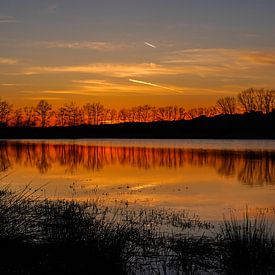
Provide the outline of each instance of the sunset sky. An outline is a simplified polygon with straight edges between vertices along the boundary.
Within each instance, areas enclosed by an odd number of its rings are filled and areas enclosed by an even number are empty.
[[[99,101],[108,106],[117,108],[149,103],[156,105],[179,104],[187,107],[198,106],[208,106],[215,103],[216,98],[227,95],[235,95],[241,90],[252,87],[275,88],[275,0],[269,0],[104,0],[52,0],[1,0],[0,5],[0,97],[16,105],[35,105],[39,99],[46,99],[54,105],[59,105],[73,100],[81,104],[86,102]]]

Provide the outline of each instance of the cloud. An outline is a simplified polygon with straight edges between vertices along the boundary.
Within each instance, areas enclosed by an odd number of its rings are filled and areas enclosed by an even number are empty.
[[[37,96],[38,94],[52,96],[58,95],[63,97],[64,99],[68,98],[68,95],[77,96],[90,96],[125,95],[167,95],[167,90],[173,91],[177,93],[175,94],[192,95],[217,94],[218,95],[227,93],[224,89],[199,88],[193,87],[170,87],[164,86],[149,82],[133,79],[119,79],[119,83],[116,78],[114,81],[109,81],[101,79],[85,79],[83,80],[72,80],[73,85],[63,88],[50,90],[44,89],[30,90],[24,91],[20,91],[21,94],[29,95],[33,95]],[[135,84],[143,84],[143,86],[139,85]]]
[[[25,68],[22,73],[14,73],[17,74],[29,75],[42,74],[73,73],[86,74],[98,74],[103,76],[123,78],[130,78],[148,76],[157,76],[190,75],[199,75],[200,77],[204,77],[218,74],[229,69],[225,66],[223,67],[219,64],[213,66],[207,65],[202,65],[198,64],[190,66],[186,66],[181,64],[172,64],[140,63],[126,63],[122,64],[116,63],[96,63],[94,64],[81,65],[71,66],[42,66]]]
[[[13,23],[18,23],[22,22],[18,20],[11,16],[0,16],[0,24],[3,23],[8,23],[6,24]]]
[[[271,65],[275,65],[275,52],[255,52],[248,54],[244,54],[242,57],[242,59],[248,61],[252,63],[261,64]]]
[[[158,48],[156,46],[150,43],[145,41],[144,44],[148,46],[154,48]]]
[[[64,98],[58,97],[46,97],[42,96],[44,97],[26,97],[23,99],[30,100],[39,101],[43,99],[44,100],[55,100],[59,101],[60,100],[64,100]]]
[[[159,85],[154,83],[142,81],[141,80],[129,79],[130,82],[141,84],[145,85],[149,85],[150,86],[159,88],[168,90],[178,93],[182,93],[179,90],[164,86]]]
[[[105,51],[109,51],[123,49],[124,49],[130,46],[124,44],[114,43],[102,41],[69,41],[71,42],[63,41],[39,41],[35,42],[27,43],[26,46],[30,47],[34,47],[50,49],[58,48],[71,49],[84,49],[88,50]]]
[[[9,87],[19,86],[19,84],[11,83],[0,83],[0,86]]]
[[[108,83],[107,80],[95,79],[87,79],[83,80],[72,80],[73,83],[86,84],[104,85],[112,85],[112,83]]]
[[[18,61],[17,59],[10,58],[6,58],[0,57],[0,65],[13,65],[19,62]]]
[[[127,77],[129,78],[133,76],[158,75],[175,75],[179,74],[182,70],[181,68],[166,67],[152,63],[127,64],[115,64],[111,63],[107,64],[103,63],[96,63],[94,64],[83,65],[75,66],[68,66],[46,67],[32,67],[25,70],[22,74],[29,75],[39,74],[56,73],[78,73],[95,74],[99,74],[111,76],[116,77]]]
[[[218,65],[222,66],[227,65],[238,65],[238,67],[243,65],[244,67],[250,64],[275,64],[275,51],[267,51],[263,50],[255,51],[243,49],[237,49],[215,48],[211,48],[209,49],[187,49],[173,52],[164,57],[162,62],[166,64],[190,64],[188,65],[196,64],[212,66],[214,65]]]

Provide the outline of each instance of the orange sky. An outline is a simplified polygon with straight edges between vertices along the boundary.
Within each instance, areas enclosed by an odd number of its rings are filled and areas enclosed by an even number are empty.
[[[123,0],[94,3],[82,0],[77,2],[71,1],[37,1],[31,0],[21,1],[17,0],[12,3],[0,3],[0,96],[16,105],[34,105],[41,99],[46,99],[55,106],[74,100],[80,104],[96,101],[100,101],[107,106],[119,108],[142,104],[162,105],[173,104],[182,105],[186,108],[213,105],[219,97],[236,94],[249,87],[262,88],[275,88],[275,53],[274,45],[275,39],[274,13],[275,7],[274,2],[268,0],[263,3],[255,0],[248,1],[218,1],[207,2],[199,0],[191,1],[169,1],[159,0],[158,5],[142,0],[135,3]]]

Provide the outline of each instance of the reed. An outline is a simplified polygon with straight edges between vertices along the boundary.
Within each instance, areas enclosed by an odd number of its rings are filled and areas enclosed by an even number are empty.
[[[219,228],[214,228],[211,223],[201,221],[198,216],[191,216],[185,211],[179,212],[161,209],[141,209],[122,206],[108,207],[99,201],[90,201],[84,202],[42,199],[36,196],[36,190],[32,190],[27,186],[23,190],[16,192],[10,192],[7,187],[0,190],[0,249],[1,253],[0,274],[181,274],[224,273],[272,274],[275,270],[275,240],[269,223],[264,215],[260,214],[253,218],[245,211],[243,220],[240,222],[232,213],[229,220],[225,216],[223,222]]]
[[[268,221],[265,214],[261,213],[256,214],[254,217],[250,216],[248,209],[247,207],[243,214],[243,218],[241,221],[237,219],[232,211],[228,220],[225,216],[221,228],[221,232],[218,236],[219,240],[219,247],[222,257],[222,267],[230,272],[246,272],[250,274],[267,274],[267,273],[275,270],[275,237],[272,229],[272,225]]]

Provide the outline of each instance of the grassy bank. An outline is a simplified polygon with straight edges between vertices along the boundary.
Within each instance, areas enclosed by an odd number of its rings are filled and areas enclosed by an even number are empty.
[[[34,194],[27,188],[19,192],[11,192],[6,189],[0,191],[0,245],[1,251],[0,274],[182,274],[217,273],[234,274],[238,273],[257,274],[270,274],[275,273],[275,240],[269,224],[264,215],[258,215],[252,219],[246,210],[243,221],[237,221],[233,215],[219,226],[215,227],[209,223],[200,221],[198,217],[189,215],[185,212],[176,212],[165,210],[155,210],[131,209],[127,207],[109,208],[98,202],[54,201],[36,198]]]

